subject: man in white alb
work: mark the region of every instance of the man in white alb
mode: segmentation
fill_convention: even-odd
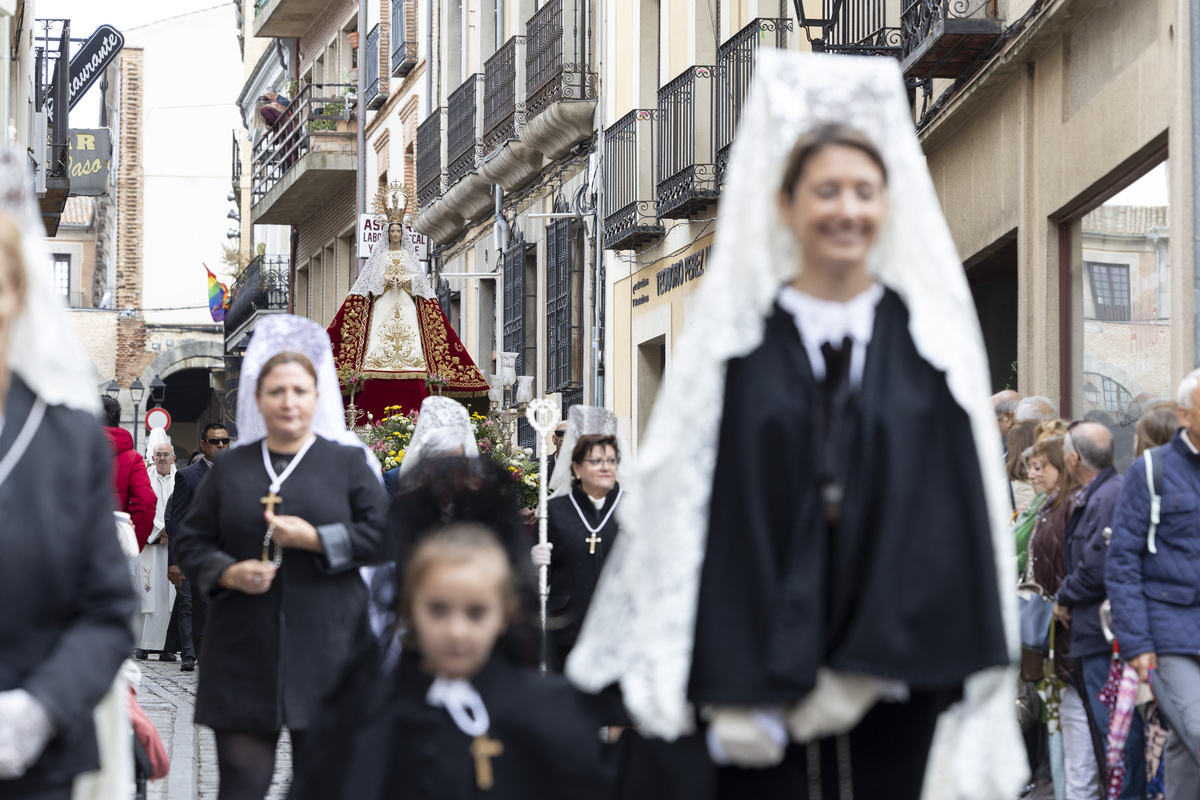
[[[148,652],[160,652],[160,661],[175,661],[174,654],[164,651],[171,614],[176,592],[167,578],[168,554],[164,518],[166,505],[173,492],[176,472],[174,451],[169,438],[162,429],[151,430],[147,449],[151,464],[146,470],[156,498],[156,506],[153,530],[139,558],[139,572],[137,585],[141,614],[141,626],[137,656],[144,659]]]

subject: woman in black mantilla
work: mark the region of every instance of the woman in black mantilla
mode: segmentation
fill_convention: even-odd
[[[724,217],[713,255],[639,451],[640,484],[622,508],[622,544],[613,555],[566,674],[591,692],[619,681],[627,708],[642,730],[671,740],[692,731],[698,711],[723,797],[917,799],[928,785],[929,797],[990,800],[1017,795],[1026,765],[1013,709],[1015,685],[1007,494],[990,403],[984,348],[972,301],[914,133],[899,68],[887,60],[784,53],[761,51],[729,166]]]
[[[260,800],[270,788],[278,731],[287,725],[298,760],[303,758],[305,737],[321,698],[333,685],[359,639],[369,635],[366,618],[367,590],[355,567],[378,561],[388,501],[366,449],[347,442],[327,336],[314,322],[282,314],[262,320],[247,351],[243,376],[256,392],[243,394],[239,406],[240,445],[219,458],[199,488],[180,533],[179,560],[183,569],[211,598],[194,719],[215,729],[220,780],[219,800]]]
[[[531,555],[535,566],[549,565],[550,594],[547,605],[548,614],[552,619],[550,664],[560,672],[576,641],[602,569],[619,533],[619,525],[615,513],[624,493],[616,479],[620,456],[616,436],[586,433],[576,439],[569,464],[573,479],[569,491],[552,498],[547,505],[548,545],[533,545]]]

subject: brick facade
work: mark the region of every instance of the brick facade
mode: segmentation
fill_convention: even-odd
[[[354,15],[358,7],[357,0],[335,0],[323,10],[318,19],[309,30],[300,40],[300,73],[303,74],[335,36],[348,18]],[[326,82],[337,82],[339,76],[335,76]],[[366,32],[361,32],[365,38]]]
[[[125,48],[120,55],[119,70],[121,105],[121,122],[118,140],[119,151],[117,185],[116,309],[123,313],[117,324],[117,356],[115,374],[118,385],[127,386],[140,374],[145,362],[146,346],[145,320],[141,314],[143,273],[143,201],[144,175],[142,155],[142,117],[144,53],[140,48]]]

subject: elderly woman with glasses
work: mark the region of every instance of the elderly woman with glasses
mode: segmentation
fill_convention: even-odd
[[[547,504],[548,544],[533,546],[532,553],[534,565],[550,565],[548,613],[554,620],[550,652],[550,663],[560,671],[578,636],[600,573],[619,532],[619,524],[614,513],[622,497],[622,490],[617,481],[617,469],[621,457],[616,436],[601,434],[585,434],[576,439],[570,455],[571,490],[553,497]]]

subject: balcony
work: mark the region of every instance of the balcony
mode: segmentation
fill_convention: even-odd
[[[416,0],[392,0],[391,27],[391,41],[393,50],[391,56],[391,73],[393,77],[405,77],[416,67],[418,56],[418,49],[416,23]]]
[[[418,126],[417,135],[416,177],[418,201],[420,210],[414,222],[414,228],[441,243],[449,241],[465,227],[466,220],[442,201],[446,186],[446,174],[442,166],[446,163],[446,144],[447,108],[437,108]]]
[[[592,136],[594,111],[597,100],[597,75],[591,71],[592,45],[591,21],[588,0],[549,0],[527,22],[528,46],[526,57],[526,126],[521,132],[521,141],[552,161],[562,158],[573,146]]]
[[[330,196],[355,179],[357,165],[356,150],[357,121],[353,117],[353,103],[345,95],[355,87],[343,84],[311,84],[304,87],[276,122],[255,145],[251,183],[252,201],[251,216],[254,224],[295,224],[307,219],[322,207]]]
[[[756,52],[761,47],[787,48],[787,33],[793,29],[791,19],[758,18],[754,20],[718,48],[719,73],[716,104],[716,159],[718,183],[723,186],[725,173],[745,98],[750,86],[756,63]]]
[[[446,137],[446,191],[442,199],[449,209],[465,220],[476,219],[492,209],[493,202],[490,182],[481,176],[476,169],[483,157],[483,124],[484,74],[476,73],[468,77],[448,98]]]
[[[634,109],[605,131],[605,156],[609,166],[604,171],[604,193],[606,202],[603,237],[603,248],[613,250],[627,250],[637,248],[661,237],[665,230],[656,213],[654,173],[655,137],[658,109]]]
[[[290,270],[289,257],[285,255],[258,256],[250,262],[231,287],[230,302],[224,322],[225,337],[227,345],[246,332],[246,326],[257,314],[268,312],[287,312],[289,303],[289,284]]]
[[[902,34],[899,27],[895,27],[894,10],[895,0],[846,0],[842,2],[834,2],[831,9],[829,0],[825,0],[826,9],[833,12],[828,22],[822,42],[813,42],[813,49],[845,55],[877,55],[900,58]],[[889,6],[894,6],[890,15]]]
[[[328,8],[328,0],[256,0],[253,27],[253,36],[257,38],[302,38]]]
[[[386,87],[381,91],[380,75],[387,75],[386,64],[381,64],[380,41],[380,27],[377,23],[367,35],[362,57],[360,61],[363,71],[364,98],[366,108],[370,110],[377,110],[385,103],[389,95]]]
[[[483,160],[479,166],[480,175],[490,182],[499,185],[507,192],[512,192],[526,185],[540,173],[544,160],[541,153],[522,142],[518,136],[526,121],[526,104],[520,89],[525,86],[526,36],[513,36],[486,62],[484,71]]]
[[[957,78],[963,75],[979,57],[993,47],[1003,32],[1003,25],[998,16],[996,0],[905,0],[906,6],[901,17],[902,44],[901,65],[906,77],[920,80],[934,78]]]
[[[657,173],[656,197],[659,217],[668,218],[686,218],[715,201],[718,195],[713,129],[714,71],[708,66],[693,66],[658,90]]]

